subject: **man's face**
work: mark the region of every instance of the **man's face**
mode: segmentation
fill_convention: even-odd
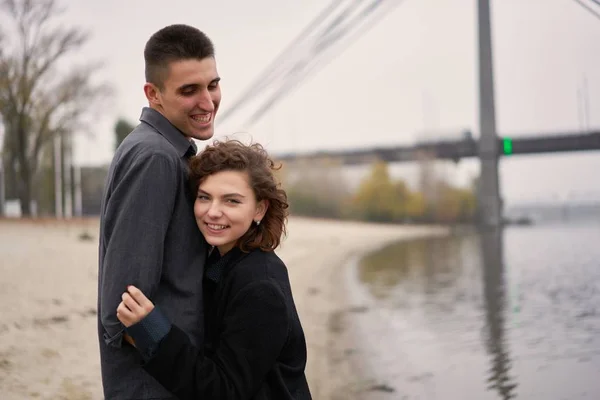
[[[145,91],[151,107],[160,112],[187,137],[202,140],[209,140],[214,135],[214,119],[219,107],[221,99],[221,93],[215,59],[212,56],[201,60],[191,59],[170,62],[168,73],[161,89],[150,83],[145,84]]]

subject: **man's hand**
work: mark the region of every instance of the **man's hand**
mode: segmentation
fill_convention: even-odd
[[[154,308],[154,304],[137,288],[133,286],[127,286],[127,292],[123,293],[121,302],[117,308],[117,317],[127,328],[139,322],[151,312]]]

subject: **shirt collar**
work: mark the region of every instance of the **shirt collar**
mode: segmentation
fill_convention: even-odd
[[[146,123],[151,126],[170,142],[172,146],[176,149],[180,157],[188,157],[196,154],[197,150],[196,144],[188,139],[180,130],[170,123],[170,121],[159,112],[149,107],[144,107],[139,120]]]

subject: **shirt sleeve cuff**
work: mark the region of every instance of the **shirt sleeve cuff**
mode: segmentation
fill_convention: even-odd
[[[161,341],[169,332],[171,328],[171,323],[167,317],[162,313],[158,307],[155,307],[147,316],[137,323],[127,328],[126,331],[133,339],[136,347],[142,356],[146,361],[152,358],[159,346]]]
[[[122,346],[122,343],[124,330],[122,329],[115,334],[111,336],[110,334],[105,332],[103,335],[104,343],[112,347],[119,348],[123,347]]]

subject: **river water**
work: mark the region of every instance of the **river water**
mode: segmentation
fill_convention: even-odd
[[[364,347],[359,353],[363,369],[376,386],[376,399],[545,399],[600,399],[600,223],[576,223],[507,228],[500,232],[461,235],[394,244],[356,261],[349,271],[347,282],[354,299],[362,312],[356,312],[353,328]]]

